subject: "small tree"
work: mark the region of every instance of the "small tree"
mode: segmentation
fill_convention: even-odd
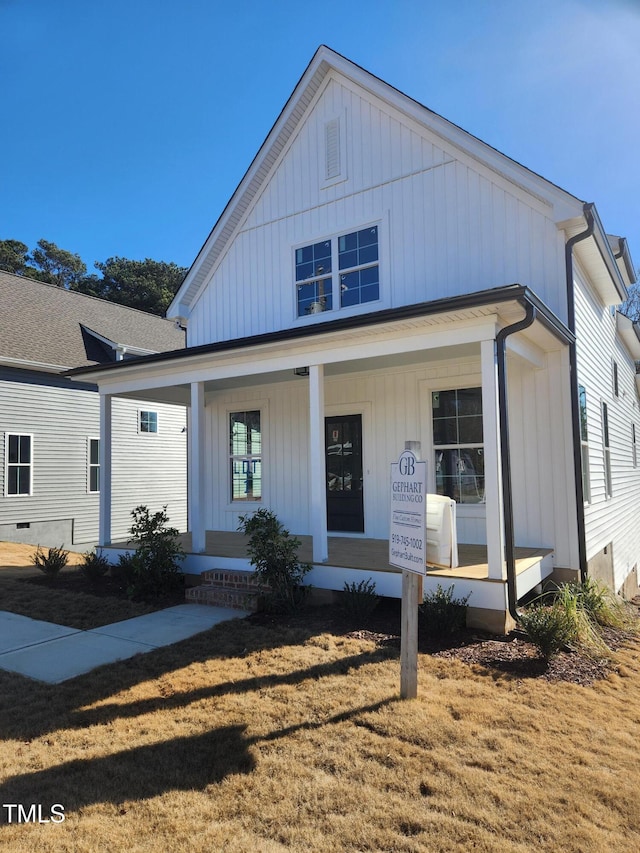
[[[250,538],[247,550],[257,578],[260,583],[269,588],[268,603],[269,608],[277,612],[294,612],[302,606],[308,590],[303,584],[304,576],[312,569],[309,564],[300,563],[297,554],[301,540],[291,536],[278,520],[275,514],[265,508],[261,508],[250,516],[241,516],[238,529]]]

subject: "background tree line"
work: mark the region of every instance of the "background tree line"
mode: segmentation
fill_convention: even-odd
[[[95,262],[94,266],[100,274],[88,273],[86,265],[78,255],[58,247],[55,243],[41,239],[33,250],[19,240],[0,240],[0,269],[8,272],[27,277],[123,305],[163,316],[184,278],[187,269],[171,263],[149,259],[139,261],[118,257],[112,257],[103,262]]]

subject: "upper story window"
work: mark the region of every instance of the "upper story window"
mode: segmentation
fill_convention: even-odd
[[[378,226],[373,226],[299,248],[295,250],[295,263],[297,316],[300,317],[376,301],[380,298]]]
[[[158,416],[156,411],[139,411],[139,431],[142,433],[158,433]]]
[[[7,496],[28,495],[32,494],[32,470],[33,466],[32,449],[32,434],[6,434],[6,492]]]

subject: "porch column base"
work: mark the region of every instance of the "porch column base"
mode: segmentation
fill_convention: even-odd
[[[495,610],[491,609],[467,606],[467,627],[482,630],[497,635],[503,635],[508,633],[516,627],[516,624],[508,610]]]

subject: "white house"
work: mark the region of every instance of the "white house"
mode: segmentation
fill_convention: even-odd
[[[76,371],[76,377],[98,384],[101,400],[103,449],[110,445],[116,401],[132,397],[178,402],[189,409],[190,572],[247,566],[235,532],[240,515],[266,505],[301,539],[314,567],[309,580],[317,587],[341,590],[345,581],[374,578],[379,593],[400,596],[400,576],[388,565],[389,467],[408,440],[420,441],[431,491],[457,500],[458,569],[430,569],[424,588],[454,583],[457,595],[471,594],[470,622],[500,631],[509,625],[518,600],[546,577],[567,578],[595,572],[617,590],[634,585],[640,538],[636,517],[640,491],[636,441],[640,416],[635,360],[640,358],[639,330],[616,311],[634,278],[626,242],[606,234],[595,209],[477,139],[323,45],[319,48],[194,262],[168,313],[188,325],[186,350]],[[115,542],[110,490],[101,491],[101,542]],[[109,480],[109,459],[104,457],[104,483]]]
[[[62,376],[71,367],[113,364],[140,354],[184,348],[184,333],[175,322],[0,270],[0,540],[69,547],[86,547],[98,541],[99,504],[102,475],[100,464],[100,403],[96,385]],[[186,530],[186,440],[184,407],[163,403],[155,404],[127,399],[114,403],[113,440],[113,526],[118,536],[125,539],[132,522],[130,511],[137,505],[146,504],[155,511],[166,504],[173,524]]]

